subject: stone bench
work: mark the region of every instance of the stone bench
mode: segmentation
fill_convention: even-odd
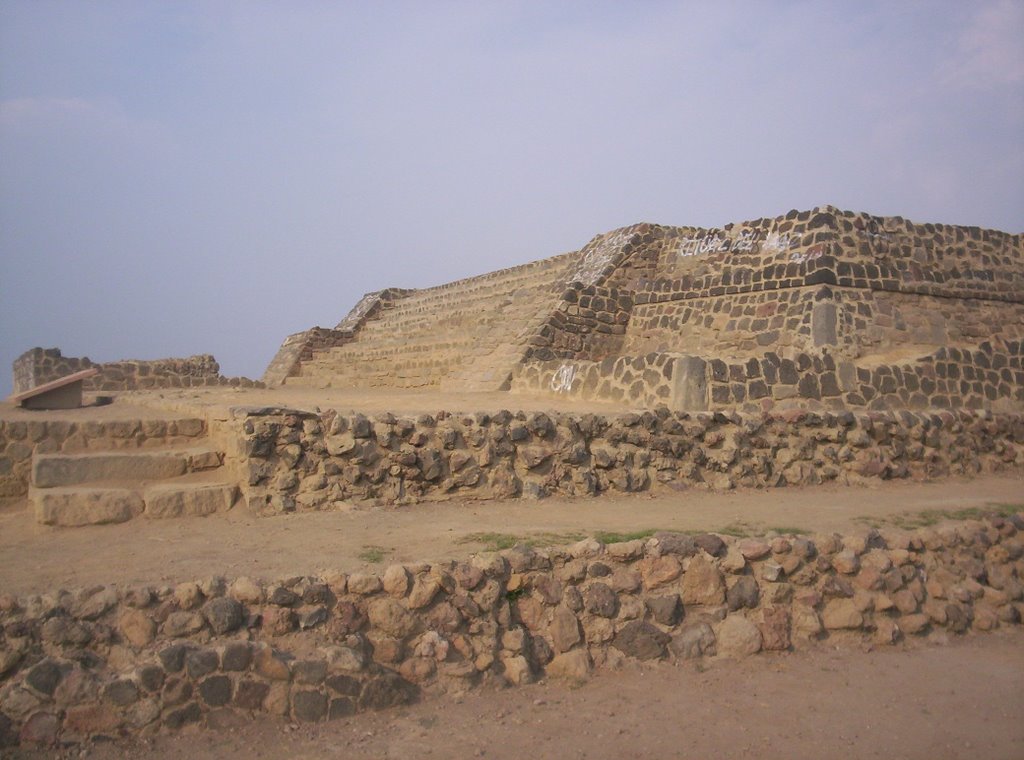
[[[82,406],[83,381],[100,373],[97,368],[89,368],[35,387],[31,389],[9,397],[9,401],[24,408],[42,410],[67,409],[78,408]]]

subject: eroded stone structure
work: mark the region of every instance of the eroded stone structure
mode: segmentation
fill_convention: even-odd
[[[662,404],[676,411],[725,410],[765,411],[779,407],[842,409],[963,408],[1019,411],[1024,405],[1024,243],[1021,235],[821,208],[711,229],[640,224],[598,236],[580,251],[424,290],[391,289],[370,294],[334,329],[315,328],[289,337],[263,379],[268,383],[342,387],[447,387],[464,390],[519,390],[615,400],[650,408]]]
[[[247,388],[262,387],[262,383],[242,377],[226,377],[220,374],[219,364],[212,355],[206,354],[189,357],[152,360],[127,359],[115,362],[97,363],[86,357],[65,357],[59,348],[44,349],[37,346],[22,354],[13,364],[14,390],[16,394],[86,369],[98,369],[98,374],[85,380],[84,389],[88,391],[129,391],[162,388],[190,388],[226,386]]]

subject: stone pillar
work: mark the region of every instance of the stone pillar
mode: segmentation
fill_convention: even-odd
[[[838,345],[837,326],[837,308],[834,301],[825,301],[814,304],[811,316],[811,328],[814,347],[829,347]]]
[[[707,362],[696,356],[678,356],[673,360],[672,391],[670,399],[672,411],[706,411],[709,407],[707,375]]]

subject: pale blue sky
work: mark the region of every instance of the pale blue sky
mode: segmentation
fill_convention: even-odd
[[[933,2],[249,2],[1,0],[0,25],[0,393],[10,392],[10,361],[35,344],[102,361],[214,353],[227,373],[258,377],[285,335],[313,325],[334,325],[364,292],[390,286],[422,287],[575,249],[597,233],[639,221],[712,226],[824,204],[926,220],[1024,231],[1024,0]]]

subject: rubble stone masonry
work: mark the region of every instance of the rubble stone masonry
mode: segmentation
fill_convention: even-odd
[[[1017,514],[906,532],[874,530],[856,535],[775,535],[764,538],[661,533],[649,538],[605,545],[590,538],[568,547],[540,551],[523,547],[462,561],[392,565],[379,574],[331,572],[271,581],[217,577],[171,586],[100,586],[18,598],[0,593],[0,746],[35,746],[174,731],[191,724],[223,725],[230,716],[272,715],[308,724],[409,702],[425,694],[465,690],[482,683],[524,684],[543,677],[582,680],[594,669],[611,668],[626,660],[687,660],[806,649],[817,645],[888,645],[934,632],[944,637],[1019,625],[1024,608],[1024,516]]]
[[[300,410],[238,408],[230,421],[217,423],[219,440],[228,441],[227,464],[233,467],[251,509],[262,515],[330,508],[345,501],[370,501],[388,505],[450,499],[538,498],[661,489],[759,487],[863,482],[881,478],[932,478],[950,475],[1019,470],[1024,462],[1024,416],[983,411],[887,412],[814,412],[799,410],[761,414],[673,413],[662,407],[655,411],[611,415],[529,412],[421,415],[414,417],[306,412]]]

